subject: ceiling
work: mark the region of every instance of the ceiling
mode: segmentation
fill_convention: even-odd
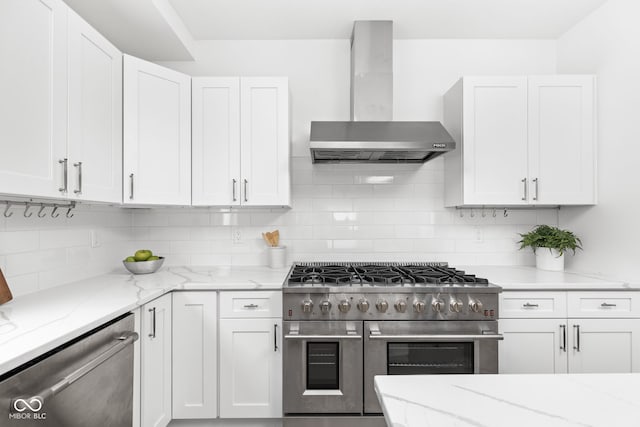
[[[168,0],[195,40],[231,39],[248,40],[281,39],[342,39],[350,37],[352,21],[360,19],[381,19],[394,21],[394,37],[400,39],[447,38],[556,38],[582,19],[607,0]]]
[[[124,52],[152,61],[188,61],[194,58],[195,42],[199,40],[269,40],[314,39],[349,39],[354,20],[365,19],[394,20],[394,39],[464,38],[506,38],[555,39],[608,0],[65,0],[66,3]]]

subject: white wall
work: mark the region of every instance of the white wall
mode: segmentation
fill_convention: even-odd
[[[211,41],[195,43],[196,62],[166,62],[162,64],[192,75],[286,75],[290,80],[293,152],[293,210],[251,210],[220,212],[214,210],[182,211],[141,211],[134,214],[138,244],[169,254],[169,264],[264,264],[266,260],[265,245],[260,239],[261,232],[279,228],[291,260],[441,260],[456,264],[527,264],[532,262],[531,253],[517,251],[518,232],[528,231],[536,223],[557,224],[557,211],[510,211],[508,218],[499,213],[474,211],[474,217],[461,218],[456,211],[443,208],[443,163],[441,158],[423,165],[311,165],[308,149],[309,124],[311,120],[349,120],[349,42],[345,40],[318,40],[314,41]],[[483,75],[555,73],[555,41],[479,40],[399,40],[394,42],[394,107],[396,120],[440,120],[442,115],[442,95],[462,75]],[[241,243],[235,244],[231,236],[240,231]]]
[[[640,258],[640,230],[638,226],[640,211],[640,186],[638,182],[638,169],[640,165],[640,128],[637,123],[640,116],[640,41],[640,3],[636,0],[610,0],[565,34],[558,41],[558,71],[562,73],[595,73],[598,80],[598,180],[599,202],[595,207],[563,209],[560,215],[560,225],[576,232],[583,240],[585,250],[570,261],[568,266],[573,269],[600,274],[625,280],[634,280]]]
[[[32,217],[24,218],[24,207],[11,207],[12,217],[6,218],[0,214],[0,264],[14,297],[109,272],[119,268],[119,262],[133,249],[132,232],[132,223],[133,217],[130,211],[118,208],[102,206],[80,206],[73,211],[73,218],[66,218],[63,210],[57,218],[50,217],[51,208],[46,208],[47,217],[37,218],[38,209],[31,208]],[[90,235],[91,231],[97,233],[99,246],[92,249]]]

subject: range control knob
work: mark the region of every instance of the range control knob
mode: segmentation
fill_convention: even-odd
[[[303,313],[311,313],[313,308],[313,302],[310,300],[304,300],[302,303],[302,309]]]
[[[474,312],[477,313],[481,311],[483,306],[483,305],[480,300],[474,299],[470,299],[469,304],[469,309]]]
[[[437,313],[441,312],[444,306],[444,304],[442,300],[433,300],[432,305],[432,310]]]
[[[332,306],[330,301],[326,300],[320,303],[320,309],[323,314],[325,314],[329,312]]]
[[[369,302],[365,299],[361,299],[357,304],[357,308],[362,312],[367,312],[370,306]]]
[[[426,305],[424,301],[418,300],[419,301],[415,301],[413,305],[414,309],[417,313],[421,313],[425,311]]]
[[[382,299],[380,300],[378,300],[376,304],[376,307],[378,311],[383,313],[387,311],[389,305],[387,301]]]
[[[461,301],[453,299],[450,302],[450,311],[452,312],[459,313],[461,310],[463,305]]]
[[[343,300],[338,304],[339,311],[343,313],[347,313],[350,309],[351,308],[351,304],[347,299]]]
[[[395,304],[394,305],[395,308],[398,312],[403,313],[406,311],[406,302],[403,300],[397,300]]]

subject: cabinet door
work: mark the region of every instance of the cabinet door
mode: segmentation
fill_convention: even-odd
[[[191,101],[191,84],[189,76],[130,56],[124,55],[124,93],[123,97],[124,119],[124,162],[123,175],[124,185],[123,202],[129,204],[191,205]]]
[[[217,337],[216,292],[209,291],[205,292],[173,292],[173,418],[179,419],[192,418],[217,418]]]
[[[531,187],[531,201],[536,203],[565,205],[578,204],[592,204],[596,203],[595,192],[595,125],[594,76],[553,75],[528,77],[529,91],[529,152]]]
[[[499,343],[499,373],[513,374],[536,373],[567,373],[567,344],[569,331],[566,329],[567,323],[566,319],[500,319],[499,328],[505,339]]]
[[[640,319],[572,319],[569,323],[570,334],[569,347],[571,354],[569,358],[569,373],[623,373],[640,372]]]
[[[192,130],[193,134],[192,149],[192,167],[193,205],[213,205],[236,206],[240,204],[240,78],[198,77],[192,79]]]
[[[290,205],[290,186],[289,163],[290,147],[289,134],[288,83],[286,78],[264,77],[266,78],[241,78],[241,168],[242,204],[247,206]]]
[[[281,320],[274,318],[269,319],[220,319],[220,418],[278,418],[282,416],[282,364],[281,341]]]
[[[63,180],[64,161],[66,157],[67,105],[67,8],[61,0],[1,0],[0,5],[0,57],[4,59],[0,71],[0,152],[0,193],[44,197],[66,197]]]
[[[527,203],[527,99],[527,77],[464,77],[463,84],[463,182],[465,204],[498,204],[515,205]]]
[[[122,199],[122,53],[74,12],[69,10],[69,126],[68,153],[70,174],[69,179],[70,186],[69,195],[77,199],[103,202],[120,203]]]
[[[158,427],[168,425],[172,418],[171,406],[172,378],[171,374],[172,362],[171,358],[172,340],[172,328],[171,295],[167,294],[143,306],[141,328],[141,425],[145,427]]]

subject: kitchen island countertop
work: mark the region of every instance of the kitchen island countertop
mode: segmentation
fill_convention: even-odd
[[[289,269],[271,269],[267,267],[211,267],[168,267],[149,275],[134,275],[124,272],[103,275],[16,298],[0,307],[0,375],[74,338],[79,336],[108,321],[167,293],[176,290],[280,290]]]
[[[575,427],[636,427],[640,425],[640,374],[603,374],[453,375],[375,376],[375,388],[389,427],[502,427]]]

